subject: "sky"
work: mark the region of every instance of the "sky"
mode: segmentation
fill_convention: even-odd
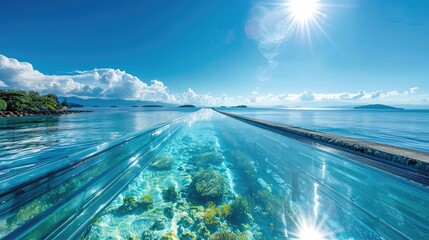
[[[370,103],[429,105],[429,1],[425,0],[308,0],[259,1],[239,0],[188,0],[176,1],[156,0],[119,2],[115,1],[16,0],[12,1],[0,0],[0,87],[4,89],[36,90],[42,93],[52,92],[61,96],[71,96],[134,99],[203,105],[266,105],[301,106]]]

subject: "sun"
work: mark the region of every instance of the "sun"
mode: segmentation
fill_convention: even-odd
[[[323,29],[321,24],[326,18],[325,12],[330,5],[328,5],[321,0],[282,0],[284,1],[281,5],[283,9],[285,15],[285,19],[287,19],[288,33],[296,33],[303,38],[307,38],[311,46],[311,29],[315,29],[317,30],[331,41],[329,37]]]
[[[299,22],[305,22],[312,21],[316,17],[319,12],[319,10],[320,4],[318,0],[290,0],[287,5],[291,15],[293,19]]]

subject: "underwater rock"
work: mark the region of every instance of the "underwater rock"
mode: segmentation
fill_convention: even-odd
[[[185,231],[187,232],[183,232],[181,236],[181,239],[186,240],[196,240],[197,238],[196,234],[195,232]]]
[[[156,170],[162,171],[163,170],[167,170],[171,169],[171,168],[173,164],[173,159],[169,157],[157,157],[154,161],[154,162],[150,164],[150,167]]]
[[[151,231],[149,230],[147,230],[143,232],[141,236],[141,240],[155,240],[156,238],[155,234]]]
[[[215,166],[220,164],[223,162],[223,158],[222,155],[216,152],[205,152],[207,153],[202,153],[195,155],[191,158],[191,161],[198,167],[203,168],[207,168],[211,165],[215,165]]]
[[[163,192],[163,199],[166,201],[173,202],[177,201],[178,197],[178,192],[176,190],[175,185],[171,186],[165,190]]]
[[[192,218],[191,218],[187,216],[182,216],[178,223],[180,225],[184,227],[189,227],[193,225],[193,222]]]
[[[220,199],[227,193],[226,183],[225,179],[216,171],[203,171],[197,173],[193,176],[191,186],[190,185],[191,194],[199,200],[206,201],[214,200],[215,201]]]
[[[166,207],[164,210],[164,216],[165,216],[170,219],[171,219],[175,216],[174,215],[173,207]]]
[[[151,229],[156,230],[162,230],[166,228],[165,223],[165,219],[157,219],[153,224],[151,227]]]

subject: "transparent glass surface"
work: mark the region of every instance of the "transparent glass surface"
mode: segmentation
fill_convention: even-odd
[[[231,239],[232,235],[242,239],[429,239],[429,191],[427,187],[326,151],[321,150],[287,137],[249,125],[204,108],[189,117],[185,126],[168,141],[151,163],[94,219],[82,237],[89,239],[125,239],[129,238],[154,239]]]
[[[310,109],[306,110],[296,109],[285,109],[251,108],[244,109],[234,108],[219,108],[219,110],[254,118],[303,128],[371,141],[396,146],[403,147],[425,152],[429,152],[429,120],[429,110],[355,110],[333,109]]]
[[[169,121],[185,115],[190,112],[196,111],[198,109],[168,108],[140,108],[125,107],[110,109],[97,108],[89,109],[95,112],[53,116],[39,116],[8,118],[4,118],[0,119],[0,178],[8,175],[26,171],[31,168],[59,160],[63,157],[116,139],[130,134],[138,132],[161,123]]]

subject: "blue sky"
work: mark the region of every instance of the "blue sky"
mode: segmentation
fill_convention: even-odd
[[[0,84],[3,88],[34,89],[44,92],[54,92],[60,95],[71,95],[91,97],[112,97],[206,104],[303,105],[310,102],[342,102],[346,103],[365,102],[427,104],[429,97],[429,1],[425,0],[304,0],[318,4],[318,12],[315,16],[320,28],[310,21],[309,34],[302,35],[297,29],[279,37],[284,29],[289,29],[291,14],[289,2],[301,0],[278,1],[218,0],[196,1],[129,1],[125,3],[116,1],[30,1],[17,0],[0,2]]]

